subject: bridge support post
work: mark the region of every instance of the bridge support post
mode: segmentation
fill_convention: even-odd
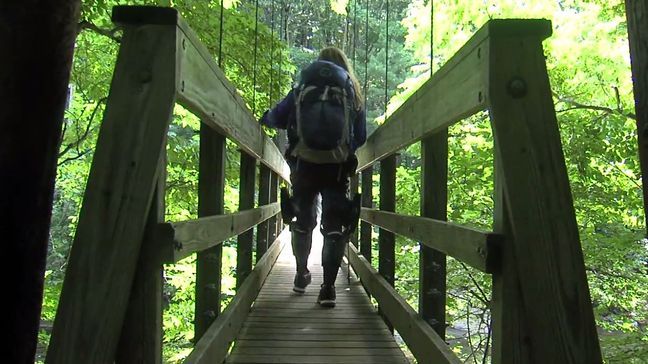
[[[422,168],[421,177],[422,181],[421,194],[421,216],[428,217],[443,221],[447,221],[447,189],[448,167],[448,145],[446,128],[423,140],[421,144]],[[419,268],[419,313],[425,321],[430,324],[441,338],[445,339],[446,319],[446,255],[420,243]]]
[[[395,153],[383,159],[380,163],[380,210],[385,211],[395,212],[396,182],[397,157]],[[395,234],[383,228],[379,229],[379,272],[393,288],[395,281]],[[385,319],[392,332],[394,327]]]
[[[203,122],[200,131],[198,217],[220,215],[224,213],[225,166],[226,156],[226,138]],[[198,341],[220,313],[221,287],[222,243],[197,253],[196,268],[196,284],[194,314],[194,342]]]
[[[602,363],[601,357],[573,205],[541,41],[550,34],[550,22],[533,27],[493,28],[489,41],[490,66],[488,77],[491,122],[495,141],[499,192],[496,228],[509,233],[502,247],[503,270],[501,275],[495,274],[494,299],[495,303],[494,320],[501,321],[494,326],[495,344],[494,363]]]
[[[259,186],[258,205],[261,206],[268,204],[270,202],[271,188],[271,170],[261,163],[259,171]],[[257,263],[268,249],[270,228],[269,221],[264,221],[258,225],[257,230],[256,258],[255,259]]]
[[[256,168],[256,159],[245,152],[241,151],[240,167],[239,198],[239,211],[255,208],[254,207]],[[240,287],[243,282],[252,270],[253,238],[253,228],[243,233],[238,236],[237,247],[236,288]]]
[[[127,310],[115,358],[115,363],[136,363],[157,364],[162,363],[163,315],[162,305],[163,289],[163,269],[160,251],[160,242],[155,239],[153,231],[158,223],[164,222],[165,209],[166,162],[163,157],[159,165],[158,180],[149,213],[142,246],[137,265],[135,276]]]
[[[79,218],[78,226],[72,247],[46,361],[50,363],[106,363],[114,361],[132,287],[141,246],[159,172],[158,164],[163,151],[176,97],[176,17],[170,16],[152,24],[141,24],[141,19],[124,20],[125,28],[103,120]]]
[[[361,172],[362,206],[366,208],[373,208],[373,194],[372,190],[373,186],[373,166],[371,166]],[[369,222],[362,221],[360,227],[360,251],[362,255],[367,261],[371,263],[372,257],[372,226]]]

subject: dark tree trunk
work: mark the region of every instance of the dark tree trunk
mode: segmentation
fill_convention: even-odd
[[[625,0],[631,61],[634,90],[635,105],[637,120],[638,140],[639,154],[643,187],[644,207],[646,230],[646,235],[648,238],[648,3],[644,0]]]
[[[43,290],[43,283],[57,159],[57,151],[66,99],[78,14],[79,0],[20,1],[10,0],[0,4],[0,44],[2,48],[0,59],[0,147],[0,228],[5,269],[11,269],[5,276],[5,304],[10,305],[4,316],[5,347],[10,349],[3,355],[5,362],[18,363],[34,362]]]

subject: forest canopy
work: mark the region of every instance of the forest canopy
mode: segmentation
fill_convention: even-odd
[[[432,17],[430,1],[389,0],[389,15],[386,0],[365,1],[351,0],[312,1],[258,0],[258,13],[253,0],[224,0],[222,40],[220,36],[220,0],[167,0],[149,1],[83,0],[70,87],[70,95],[60,147],[42,318],[45,323],[53,320],[105,105],[122,33],[110,20],[112,6],[126,4],[174,6],[217,59],[220,53],[223,70],[257,117],[283,97],[295,81],[301,67],[313,60],[320,48],[333,44],[347,52],[362,85],[366,85],[369,131],[375,129],[431,76],[490,18],[544,18],[552,21],[554,34],[543,43],[584,254],[590,291],[605,360],[609,363],[648,363],[648,242],[643,238],[644,218],[624,2],[618,0],[524,1],[514,0],[476,1],[435,0]],[[486,229],[493,227],[493,139],[487,113],[481,113],[449,129],[448,220]],[[490,278],[449,258],[447,318],[453,349],[469,362],[483,362],[490,337]],[[166,220],[179,221],[197,217],[199,119],[178,105],[168,134],[167,165]],[[167,362],[180,362],[192,348],[195,255],[165,269],[164,357]],[[397,212],[418,215],[420,207],[420,144],[415,144],[400,153],[397,175]],[[398,238],[396,288],[416,309],[418,284],[418,243]],[[235,145],[227,142],[226,213],[238,210],[238,152]],[[225,243],[223,286],[225,303],[234,295],[235,241]],[[39,338],[41,346],[47,346],[49,332],[45,324]],[[256,55],[252,46],[257,41]]]

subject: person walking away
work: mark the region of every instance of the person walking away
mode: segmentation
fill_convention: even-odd
[[[322,254],[323,280],[317,300],[322,307],[335,307],[335,281],[350,234],[357,225],[359,213],[359,195],[352,202],[346,198],[350,176],[354,175],[357,167],[355,152],[366,140],[366,120],[365,107],[358,81],[346,56],[339,48],[328,47],[321,50],[317,59],[302,70],[299,84],[290,91],[286,97],[273,108],[264,114],[260,122],[268,127],[287,129],[289,145],[285,155],[291,171],[292,197],[288,196],[287,190],[282,191],[282,215],[290,225],[293,252],[296,262],[296,272],[293,291],[302,294],[311,282],[311,275],[307,265],[312,243],[312,232],[316,225],[316,198],[321,195],[322,208],[320,228],[324,239]]]

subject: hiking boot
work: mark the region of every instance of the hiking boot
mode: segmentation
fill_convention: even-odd
[[[331,285],[322,284],[318,297],[317,302],[320,306],[325,307],[335,307],[336,294],[335,291],[335,286]]]
[[[297,272],[294,279],[294,284],[293,291],[297,293],[301,294],[305,293],[305,289],[311,282],[311,272],[307,271],[303,273]]]

